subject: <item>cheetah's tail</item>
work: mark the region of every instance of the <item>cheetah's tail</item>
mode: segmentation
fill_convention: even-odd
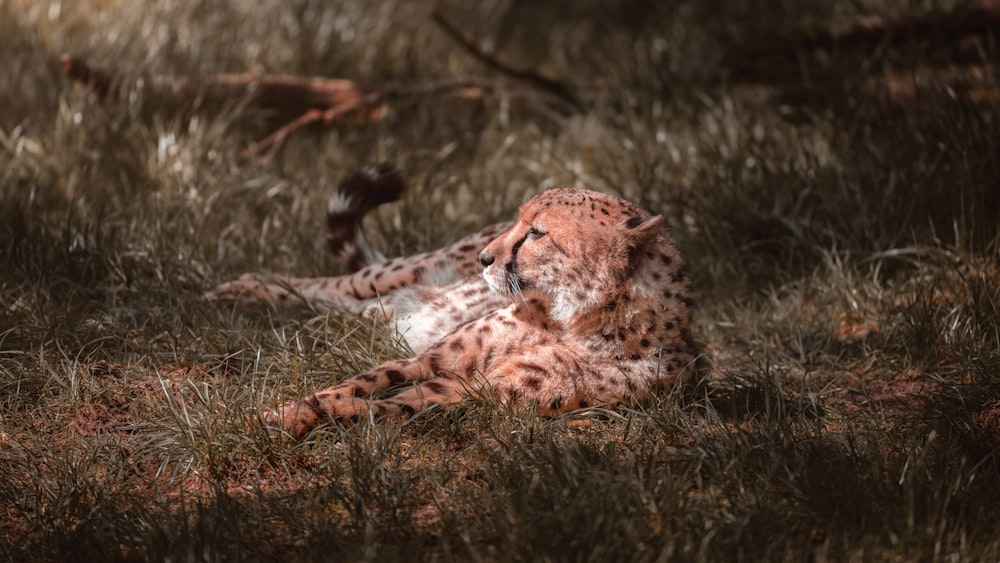
[[[350,175],[339,184],[337,192],[332,195],[328,204],[327,218],[329,247],[333,253],[341,258],[349,271],[354,272],[368,265],[385,261],[385,257],[369,243],[362,230],[362,221],[365,215],[373,209],[382,204],[398,200],[406,188],[406,184],[399,170],[389,163],[379,163],[364,168]]]

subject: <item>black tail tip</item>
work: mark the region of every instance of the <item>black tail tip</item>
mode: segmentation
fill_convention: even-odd
[[[390,163],[383,162],[367,166],[345,178],[338,187],[338,191],[345,196],[356,202],[363,202],[365,207],[371,207],[398,200],[406,189],[406,183],[400,170]]]

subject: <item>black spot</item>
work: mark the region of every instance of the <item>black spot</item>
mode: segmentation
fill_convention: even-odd
[[[543,366],[539,364],[525,361],[517,362],[517,367],[523,371],[536,372],[544,374],[547,374],[548,370]]]
[[[431,381],[432,382],[425,383],[424,386],[427,390],[434,394],[440,395],[444,395],[446,391],[446,387],[439,382]]]
[[[376,376],[370,373],[366,373],[357,376],[356,379],[360,380],[365,382],[372,383],[376,381]]]
[[[617,306],[617,302],[613,300],[608,302],[608,303],[604,305],[604,309],[611,311],[615,310]]]
[[[441,366],[440,364],[441,360],[440,355],[436,354],[429,354],[427,357],[429,366],[432,373],[437,374],[441,372]]]
[[[645,348],[646,347],[648,347],[650,343],[649,342],[647,339],[644,338],[640,340],[640,345]]]
[[[412,406],[408,404],[403,403],[399,405],[399,409],[402,414],[407,417],[411,417],[415,414],[415,410]]]
[[[495,356],[495,347],[491,347],[487,349],[486,353],[483,357],[484,370],[490,366]]]
[[[582,408],[587,408],[589,405],[588,401],[584,400],[580,400],[578,406],[579,408],[584,409]]]
[[[405,382],[406,379],[403,373],[397,370],[386,370],[385,374],[389,381],[391,385],[397,385]]]
[[[300,404],[304,404],[311,410],[318,419],[323,420],[329,417],[329,413],[323,408],[316,396],[313,396],[303,400]]]

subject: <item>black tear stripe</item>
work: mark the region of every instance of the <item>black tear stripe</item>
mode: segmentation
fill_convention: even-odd
[[[528,237],[527,233],[513,245],[511,251],[511,260],[506,264],[506,269],[509,275],[516,278],[516,272],[517,254],[520,248],[526,241]]]

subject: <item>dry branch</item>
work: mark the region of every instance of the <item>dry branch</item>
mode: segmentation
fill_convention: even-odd
[[[735,79],[785,79],[786,73],[798,71],[798,62],[794,60],[796,53],[815,50],[870,51],[884,45],[900,45],[911,43],[958,47],[961,41],[967,37],[986,34],[1000,29],[1000,0],[984,0],[979,3],[949,11],[936,10],[897,18],[871,18],[855,22],[845,29],[835,30],[824,27],[797,29],[777,29],[773,28],[746,30],[729,38],[724,61],[733,68]],[[790,63],[782,66],[781,59]]]
[[[327,109],[359,102],[372,94],[347,79],[292,76],[260,76],[252,74],[219,74],[202,79],[187,77],[157,75],[149,78],[151,90],[157,93],[168,93],[183,98],[189,98],[199,95],[212,99],[227,101],[250,97],[257,106],[292,112],[302,112],[312,109]],[[97,94],[103,97],[112,93],[113,75],[103,70],[94,69],[85,62],[68,54],[62,54],[61,61],[64,71],[70,78],[91,86]]]
[[[387,85],[381,88],[362,88],[350,79],[294,76],[261,76],[250,74],[219,74],[201,79],[179,76],[153,76],[148,78],[150,91],[157,94],[168,94],[179,99],[196,99],[220,101],[246,100],[258,106],[300,115],[251,147],[251,154],[264,157],[277,151],[291,134],[309,124],[318,122],[329,123],[354,115],[362,122],[378,120],[384,113],[378,109],[390,100],[421,95],[434,95],[478,99],[491,89],[490,85],[470,80],[443,81],[425,85]],[[578,98],[566,85],[528,70],[515,68],[482,51],[438,11],[434,10],[430,17],[466,51],[495,70],[554,96],[578,109],[582,107]],[[75,81],[89,85],[101,98],[114,95],[114,74],[90,67],[86,62],[65,53],[60,59],[65,73]]]
[[[260,76],[252,74],[220,74],[202,78],[156,75],[147,78],[150,91],[156,94],[167,94],[181,100],[199,98],[209,101],[228,102],[243,99],[254,105],[300,115],[249,148],[255,156],[264,157],[277,151],[292,133],[312,123],[321,122],[326,124],[352,116],[363,122],[379,120],[384,113],[378,109],[391,100],[431,95],[480,100],[493,86],[479,81],[464,79],[412,85],[387,85],[381,88],[362,88],[350,79],[294,76]],[[563,84],[531,72],[514,68],[482,52],[460,34],[454,26],[435,11],[432,16],[460,45],[493,68],[507,75],[526,82],[579,108],[581,103]],[[84,61],[64,53],[60,58],[64,72],[75,81],[88,85],[101,97],[114,96],[115,75],[106,71],[93,68]]]
[[[435,95],[479,100],[490,87],[471,80],[442,81],[427,85],[401,86],[389,85],[379,89],[361,87],[351,80],[336,78],[289,76],[261,76],[250,74],[220,74],[200,79],[196,78],[158,75],[146,78],[150,91],[155,94],[167,94],[181,100],[199,98],[223,102],[245,99],[255,105],[299,116],[250,148],[250,152],[256,156],[264,156],[277,150],[291,134],[305,126],[315,122],[330,123],[351,116],[362,122],[377,121],[384,113],[378,109],[392,99],[425,95]],[[64,54],[60,59],[65,73],[75,81],[89,85],[100,97],[113,96],[115,78],[112,73],[92,67],[80,59]]]
[[[986,33],[997,30],[1000,25],[1000,0],[987,0],[979,4],[947,12],[943,11],[931,11],[923,14],[891,19],[882,18],[862,21],[842,32],[811,33],[802,37],[797,48],[829,48],[836,47],[867,50],[887,41],[891,43],[900,43],[912,40],[920,40],[942,43],[952,42],[969,35]]]
[[[466,51],[492,68],[512,78],[526,82],[542,90],[550,93],[569,103],[577,109],[583,109],[579,99],[568,86],[558,81],[528,70],[516,68],[483,51],[471,40],[465,37],[454,24],[436,9],[431,12],[432,19],[455,41]]]

